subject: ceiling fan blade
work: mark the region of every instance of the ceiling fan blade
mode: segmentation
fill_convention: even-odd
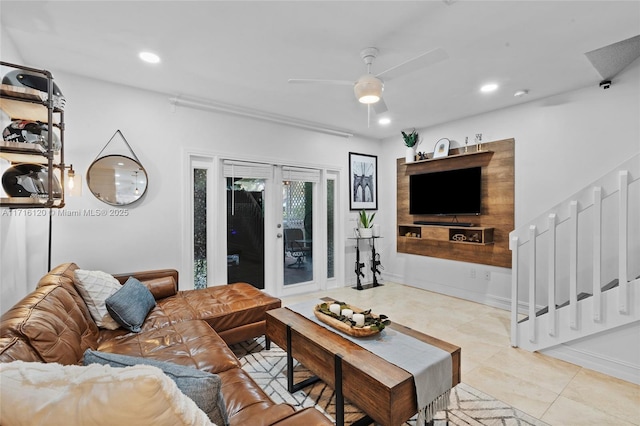
[[[377,103],[372,104],[374,110],[377,115],[382,114],[388,111],[388,107],[387,106],[382,97]]]
[[[387,81],[392,79],[418,70],[435,64],[448,58],[448,55],[444,49],[440,48],[436,48],[422,53],[415,57],[388,69],[376,75],[376,77],[380,77]]]
[[[344,85],[348,85],[352,86],[355,84],[353,81],[343,80],[338,80],[316,79],[288,79],[288,83],[296,83],[294,84],[300,83],[323,84]]]

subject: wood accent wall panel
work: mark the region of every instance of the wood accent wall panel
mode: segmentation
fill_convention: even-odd
[[[403,158],[397,159],[397,252],[406,253],[511,268],[511,253],[509,249],[509,232],[514,229],[514,152],[515,139],[506,139],[482,144],[484,153],[468,155],[459,155],[458,149],[451,150],[449,157],[406,164]],[[462,244],[450,242],[442,237],[445,233],[439,230],[447,228],[413,225],[415,220],[430,221],[447,221],[452,218],[434,216],[409,214],[409,175],[470,167],[482,166],[482,208],[480,216],[462,216],[457,219],[461,222],[472,222],[476,226],[494,228],[493,239],[495,243],[486,245]],[[422,238],[406,237],[400,234],[399,227],[408,225],[421,227]],[[428,188],[424,188],[424,195],[428,196]],[[476,147],[472,145],[470,152]],[[452,188],[453,196],[456,188]]]

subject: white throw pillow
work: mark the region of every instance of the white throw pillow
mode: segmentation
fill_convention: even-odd
[[[157,367],[143,365],[121,368],[116,368],[106,365],[93,364],[88,366],[64,365],[53,363],[29,363],[21,361],[0,364],[0,425],[27,426],[51,425],[53,420],[60,420],[65,426],[110,425],[201,426],[215,426],[203,411],[189,398],[180,392],[176,384]]]
[[[121,326],[110,316],[105,304],[105,300],[112,295],[122,287],[118,280],[111,275],[101,271],[91,271],[78,269],[74,271],[75,283],[79,293],[84,300],[88,307],[91,315],[98,327],[114,330]]]

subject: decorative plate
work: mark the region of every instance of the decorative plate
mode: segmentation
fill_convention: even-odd
[[[450,144],[450,140],[447,138],[443,138],[439,140],[435,144],[433,158],[447,157],[449,153]]]

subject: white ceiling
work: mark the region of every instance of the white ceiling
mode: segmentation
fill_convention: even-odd
[[[640,1],[278,1],[55,1],[41,2],[1,0],[1,23],[28,66],[68,72],[164,93],[199,98],[313,122],[378,139],[399,134],[401,129],[424,127],[592,85],[596,88],[601,78],[584,53],[640,34]],[[367,108],[356,101],[351,87],[289,84],[288,78],[310,78],[355,80],[367,70],[359,55],[363,47],[376,46],[380,52],[372,67],[375,74],[436,47],[446,50],[447,60],[386,82],[384,94],[393,122],[385,128],[374,122],[367,128]],[[136,54],[144,49],[159,53],[163,62],[154,66],[142,63]],[[497,82],[501,87],[492,94],[481,94],[478,87],[487,82]],[[517,89],[529,89],[529,96],[519,98],[512,96]]]

